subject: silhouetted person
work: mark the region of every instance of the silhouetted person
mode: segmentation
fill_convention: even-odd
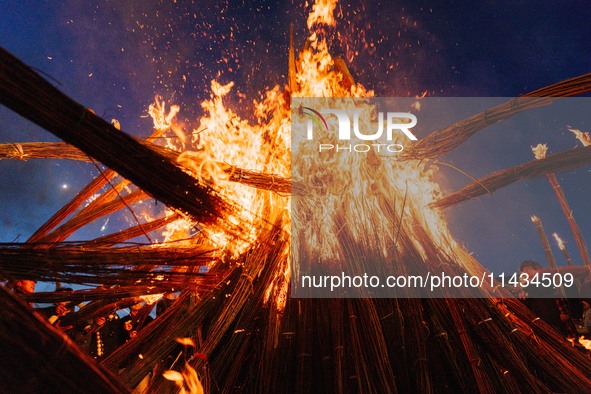
[[[525,305],[537,316],[557,330],[562,332],[563,330],[561,320],[560,312],[557,306],[553,287],[533,286],[531,285],[523,289],[527,292],[527,296],[524,301]],[[521,263],[520,268],[520,272],[528,275],[528,278],[532,278],[536,273],[542,269],[540,264],[533,260],[526,260]]]
[[[52,306],[41,308],[34,309],[36,312],[40,314],[51,324],[62,329],[66,329],[69,327],[61,327],[60,323],[62,318],[72,311],[68,307],[68,301],[61,301],[56,303]],[[70,292],[73,290],[70,288],[63,287],[61,288],[56,288],[55,292]]]
[[[121,341],[120,338],[120,319],[116,313],[112,313],[104,317],[96,318],[91,326],[90,326],[88,334],[90,337],[88,345],[88,353],[94,358],[99,361],[107,357],[119,347]]]
[[[149,310],[142,311],[145,302],[141,301],[129,307],[130,313],[128,316],[123,317],[120,321],[120,343],[122,344],[133,338],[137,336],[138,331],[142,329],[146,325],[154,319],[148,315]]]
[[[175,294],[172,292],[168,292],[170,293],[165,293],[163,297],[159,300],[158,301],[156,305],[156,315],[157,317],[161,315],[174,303],[175,299]]]

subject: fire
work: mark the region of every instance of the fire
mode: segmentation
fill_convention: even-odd
[[[309,219],[328,224],[321,229],[303,229],[305,238],[292,236],[292,244],[304,239],[326,259],[340,258],[344,253],[338,245],[338,232],[343,229],[335,225],[342,216],[342,207],[356,221],[343,224],[356,240],[366,239],[369,234],[376,234],[372,244],[386,259],[410,246],[404,243],[397,243],[397,232],[402,227],[423,259],[427,260],[430,253],[423,244],[426,236],[444,253],[466,269],[473,270],[476,264],[452,237],[440,212],[428,207],[443,194],[434,179],[437,168],[428,162],[400,161],[381,157],[375,154],[318,157],[304,141],[291,141],[290,102],[279,85],[264,92],[262,100],[254,101],[254,121],[243,119],[227,105],[227,97],[233,87],[233,83],[222,84],[214,80],[211,84],[211,97],[200,104],[205,114],[199,120],[199,133],[193,133],[190,139],[179,139],[187,149],[177,142],[174,148],[183,151],[177,160],[199,180],[215,187],[223,197],[240,207],[240,211],[229,220],[245,229],[246,235],[239,240],[222,233],[201,229],[217,247],[235,257],[246,251],[277,218],[287,215],[288,219],[283,221],[283,230],[288,238],[291,234],[291,219],[298,229]],[[337,1],[317,0],[313,6],[308,21],[310,35],[295,64],[295,86],[290,86],[291,97],[341,97],[345,106],[347,98],[369,98],[375,95],[360,84],[344,83],[344,74],[329,52],[326,40],[315,29],[335,25],[334,12]],[[290,212],[290,197],[229,181],[225,164],[299,181],[319,175],[318,171],[328,164],[343,176],[327,186],[335,192],[333,198],[317,195],[310,189],[304,207],[298,207],[296,212]],[[267,291],[265,298],[281,310],[287,298],[290,273],[289,258],[286,254],[284,266],[276,268],[277,276]],[[179,109],[173,106],[166,116],[164,103],[157,101],[150,110],[157,128],[174,129],[174,116]],[[185,238],[192,222],[180,220],[167,227],[166,240]],[[370,114],[376,111],[369,103],[362,110]],[[395,211],[391,216],[371,213]],[[396,252],[388,247],[395,243]],[[292,168],[292,159],[299,164]],[[364,124],[368,128],[376,125]]]
[[[292,149],[293,159],[301,168],[293,168],[292,179],[307,181],[318,174],[319,169],[328,165],[342,175],[342,180],[337,179],[332,183],[335,196],[332,200],[324,197],[316,199],[310,194],[308,207],[302,210],[302,217],[298,219],[300,208],[292,219],[305,221],[307,217],[322,218],[322,223],[335,223],[345,201],[349,204],[346,217],[355,217],[355,225],[349,226],[349,230],[357,240],[372,234],[376,234],[375,246],[382,251],[383,257],[392,257],[392,251],[387,248],[396,236],[391,229],[401,227],[410,234],[410,240],[425,260],[429,254],[423,247],[424,231],[443,252],[449,255],[457,255],[455,260],[469,270],[475,265],[459,247],[449,232],[446,222],[439,211],[427,207],[441,195],[440,187],[434,180],[437,168],[429,163],[414,161],[385,160],[370,153],[366,157],[362,155],[330,156],[312,158],[314,149],[303,141],[295,141]],[[328,8],[324,2],[317,2],[308,20],[311,35],[296,64],[296,74],[297,88],[291,93],[297,97],[373,97],[375,93],[358,84],[349,85],[343,83],[344,77],[329,52],[326,41],[314,31],[314,26],[321,23],[332,25],[331,18],[318,18],[315,11]],[[341,257],[342,251],[337,242],[337,233],[343,229],[323,226],[322,230],[315,232],[311,230],[303,237],[311,244],[311,248],[319,250],[322,259],[331,260]],[[393,223],[392,218],[378,213],[384,211],[384,205],[398,208],[397,214],[403,216],[399,223]],[[338,190],[348,177],[352,187],[347,190]],[[367,106],[360,111],[375,114],[375,108]],[[363,128],[375,130],[375,124],[364,124]],[[396,244],[399,251],[403,251],[404,245]],[[378,196],[370,202],[366,196]],[[297,237],[292,237],[292,242],[299,242]],[[304,136],[301,130],[292,131]],[[368,115],[360,119],[371,119]]]
[[[546,155],[548,148],[546,144],[539,144],[536,146],[531,148],[534,155],[537,160],[543,159],[547,156]]]
[[[165,371],[162,375],[165,379],[175,382],[180,393],[185,394],[201,394],[205,393],[205,391],[200,380],[196,370],[186,363],[184,369],[182,373],[172,370]]]
[[[336,22],[333,14],[337,4],[337,0],[317,0],[313,6],[312,5],[312,10],[308,18],[307,23],[308,29],[312,30],[313,26],[317,24],[324,24],[328,26],[334,26]]]
[[[579,343],[588,350],[591,350],[591,340],[584,338],[586,337],[581,336],[580,338],[579,336]]]
[[[563,251],[565,250],[565,246],[564,242],[555,231],[553,234],[552,234],[557,243],[558,246],[561,251]]]
[[[570,129],[569,127],[569,131],[571,131],[575,136],[585,147],[591,145],[591,135],[587,132],[581,132],[580,130],[576,129]]]
[[[159,301],[164,295],[165,294],[160,293],[159,294],[155,294],[143,295],[139,297],[146,303],[146,304],[151,305]]]
[[[379,206],[362,206],[367,202],[365,196],[380,193],[386,204],[393,206],[402,206],[402,196],[407,196],[403,224],[406,231],[414,232],[419,220],[421,229],[426,229],[434,240],[444,251],[451,252],[457,245],[450,235],[445,222],[438,211],[427,208],[428,204],[436,200],[441,194],[439,186],[432,180],[437,168],[421,162],[400,162],[393,160],[388,162],[368,153],[367,157],[360,155],[313,157],[314,147],[305,141],[295,141],[292,150],[294,161],[303,167],[293,169],[292,178],[309,183],[312,177],[318,176],[319,168],[328,165],[339,170],[334,173],[340,173],[344,178],[333,181],[335,195],[339,194],[338,188],[350,177],[350,184],[357,185],[328,201],[323,195],[322,204],[311,196],[309,206],[303,210],[313,212],[306,217],[323,218],[323,222],[334,223],[342,205],[344,195],[349,203],[351,218],[361,214],[356,220],[356,224],[349,229],[357,239],[375,232],[381,239],[377,242],[386,258],[390,255],[386,246],[391,239],[393,224],[389,218],[378,215],[367,215],[368,212],[378,212],[383,208]],[[343,75],[338,69],[328,50],[326,41],[313,31],[304,50],[300,55],[296,68],[297,91],[292,92],[295,97],[373,97],[374,93],[357,84],[348,87],[343,82]],[[337,242],[337,228],[332,233],[326,225],[320,233],[309,233],[304,237],[313,244],[312,248],[320,250],[323,258],[328,260],[338,258],[341,252]],[[421,251],[426,260],[427,255],[420,241],[422,235],[415,233],[413,237],[415,247]],[[367,105],[360,111],[369,113],[376,112],[374,107]],[[374,124],[363,124],[363,128],[376,129]],[[378,179],[370,179],[368,174],[378,174]],[[294,134],[305,135],[302,130],[293,130]],[[344,107],[347,103],[347,99],[342,99]],[[368,120],[370,116],[359,117]],[[337,141],[325,141],[332,144]],[[330,138],[328,135],[319,138]],[[292,238],[292,242],[298,241]]]
[[[177,105],[172,105],[168,114],[166,111],[166,106],[165,102],[161,98],[157,96],[154,103],[149,106],[148,113],[152,117],[154,124],[155,130],[159,130],[163,131],[170,130],[179,130],[173,125],[173,120],[180,110],[180,107]],[[169,147],[173,148],[174,144]]]

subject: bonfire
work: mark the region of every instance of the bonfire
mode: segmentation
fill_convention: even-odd
[[[382,250],[387,257],[399,262],[399,272],[426,272],[436,267],[455,274],[487,275],[487,271],[451,236],[442,209],[524,178],[548,174],[590,163],[589,147],[556,154],[481,179],[453,195],[443,196],[428,162],[452,150],[484,127],[531,108],[548,104],[554,97],[576,95],[591,91],[591,74],[531,92],[527,100],[506,103],[429,135],[410,147],[398,161],[383,161],[378,157],[334,164],[343,170],[354,168],[355,187],[343,191],[328,204],[319,190],[310,189],[305,177],[319,168],[292,151],[291,118],[300,109],[291,107],[301,97],[371,98],[374,94],[353,79],[342,59],[332,57],[321,29],[336,23],[333,14],[337,2],[317,1],[308,18],[309,37],[299,54],[291,43],[287,86],[270,88],[255,105],[257,122],[242,120],[223,100],[233,87],[212,81],[211,98],[201,104],[205,113],[196,132],[185,134],[174,124],[178,107],[168,107],[158,99],[150,109],[156,129],[150,138],[141,141],[125,133],[58,91],[37,73],[4,50],[0,52],[0,102],[61,138],[63,143],[17,143],[0,145],[0,157],[13,159],[60,158],[94,162],[101,173],[24,243],[1,245],[0,270],[3,280],[22,278],[92,286],[67,294],[56,292],[28,294],[26,302],[67,302],[84,305],[66,317],[66,326],[128,306],[140,296],[152,303],[165,293],[181,292],[176,303],[98,365],[74,346],[67,336],[35,317],[22,302],[0,288],[2,309],[0,340],[4,352],[0,375],[10,385],[33,385],[40,390],[120,392],[132,389],[150,374],[149,392],[185,391],[314,392],[586,392],[591,385],[591,368],[586,358],[503,289],[480,289],[476,298],[390,298],[311,299],[291,297],[290,288],[300,273],[293,265],[290,246],[327,261],[351,252],[361,259],[368,250]],[[136,226],[86,242],[65,242],[73,232],[109,214],[154,197],[169,207],[162,217],[135,216]],[[180,373],[161,361],[179,349],[179,340],[183,347]],[[358,195],[373,183],[363,175],[369,171],[381,181],[369,198]],[[308,229],[304,223],[310,218],[328,223],[327,227]],[[365,245],[363,235],[370,231],[379,235],[375,245]],[[150,235],[156,231],[165,234],[164,242],[154,243]],[[343,211],[361,219],[353,224],[344,219]],[[140,236],[148,241],[142,245],[125,243]],[[178,137],[160,145],[162,135]],[[99,162],[110,168],[102,172]],[[351,270],[361,269],[349,261]]]

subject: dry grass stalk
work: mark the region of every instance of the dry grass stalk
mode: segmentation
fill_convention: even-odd
[[[39,239],[38,243],[52,243],[66,240],[70,235],[78,229],[96,220],[97,219],[117,211],[128,205],[141,201],[150,197],[142,191],[144,190],[138,189],[120,199],[117,199],[96,207],[97,208],[91,210],[87,209],[77,215],[73,218],[44,237]]]
[[[111,234],[106,235],[87,242],[85,245],[89,245],[111,246],[134,238],[161,228],[174,221],[180,219],[181,216],[177,214],[173,214],[162,218],[158,219],[139,225]]]

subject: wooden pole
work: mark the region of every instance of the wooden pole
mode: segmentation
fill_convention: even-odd
[[[556,262],[554,257],[550,246],[549,241],[544,230],[543,225],[540,219],[536,216],[532,214],[531,219],[535,226],[540,238],[546,257],[548,263],[548,267],[552,269],[556,269],[557,267]]]
[[[554,235],[553,236],[557,242],[557,244],[559,248],[563,254],[566,260],[568,266],[574,266],[574,264],[568,251],[564,243],[560,238],[556,232],[552,234]]]
[[[591,266],[591,260],[589,256],[588,249],[583,237],[582,233],[575,219],[567,201],[564,193],[554,174],[550,172],[547,176],[552,186],[565,216],[573,234],[579,252],[583,261],[586,266]]]
[[[564,193],[554,173],[551,172],[547,173],[547,177],[555,193],[572,232],[580,254],[583,261],[586,266],[591,266],[591,260],[589,256],[588,249],[583,237],[582,233],[574,217]],[[546,158],[547,146],[546,144],[539,144],[535,147],[532,147],[532,152],[537,160],[541,160]]]

